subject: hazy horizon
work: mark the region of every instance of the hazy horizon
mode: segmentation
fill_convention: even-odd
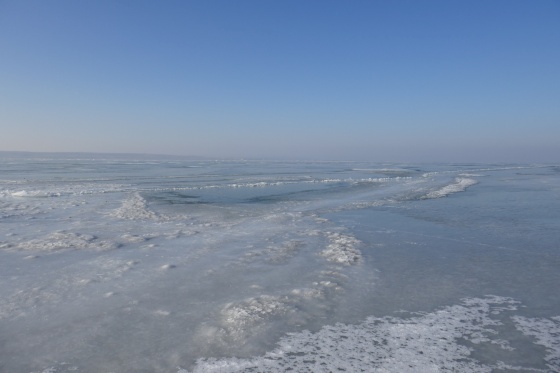
[[[69,159],[112,159],[135,160],[140,161],[144,160],[181,161],[215,161],[234,162],[238,161],[255,162],[307,162],[312,163],[316,162],[321,163],[358,163],[387,164],[425,164],[455,164],[488,165],[493,164],[497,165],[501,164],[505,165],[509,164],[516,165],[550,165],[557,164],[559,161],[522,161],[498,160],[473,161],[457,160],[422,160],[418,161],[410,159],[384,160],[376,160],[353,158],[340,158],[336,159],[322,158],[275,157],[217,157],[207,156],[172,154],[148,153],[106,152],[42,151],[8,151],[0,150],[0,158],[39,158],[68,160]]]
[[[388,162],[560,162],[560,2],[478,1],[461,3],[441,1],[351,2],[334,1],[230,2],[96,2],[86,3],[61,0],[47,2],[5,1],[0,4],[0,47],[4,53],[0,63],[0,151],[165,154],[163,155],[227,159],[346,160]]]

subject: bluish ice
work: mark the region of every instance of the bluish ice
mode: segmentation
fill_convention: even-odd
[[[4,153],[0,154],[0,372],[309,372],[560,372],[560,166],[504,164],[386,164],[362,162],[298,162],[189,160],[166,158],[69,155],[62,156]]]

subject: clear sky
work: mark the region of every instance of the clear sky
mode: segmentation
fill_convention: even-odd
[[[129,152],[225,157],[397,161],[470,161],[560,162],[560,0],[381,1],[281,0],[82,1],[0,0],[0,150],[46,151]]]

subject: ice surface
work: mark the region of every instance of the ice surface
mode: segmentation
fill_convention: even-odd
[[[46,252],[50,252],[62,250],[75,249],[100,250],[110,250],[119,247],[116,243],[104,240],[100,240],[94,235],[85,234],[63,231],[58,231],[43,237],[18,244],[16,248],[20,250],[28,250]]]
[[[559,174],[556,168],[465,165],[427,165],[320,162],[225,162],[69,160],[35,159],[1,164],[0,213],[0,372],[96,372],[259,371],[356,371],[532,371],[558,370],[558,300],[550,284],[558,284],[557,271],[550,270],[557,259]],[[527,307],[514,310],[517,305],[511,298],[483,297],[486,293],[521,297]],[[433,203],[426,201],[466,190],[477,182],[486,186]],[[411,312],[398,314],[400,307]]]
[[[466,340],[475,345],[496,344],[506,350],[512,350],[506,341],[500,340],[495,327],[503,325],[496,317],[504,312],[517,310],[517,302],[509,298],[490,296],[485,298],[464,299],[463,303],[419,316],[412,316],[408,318],[390,317],[370,317],[362,323],[356,325],[338,324],[324,327],[316,333],[305,331],[291,334],[280,341],[277,348],[263,356],[244,359],[235,358],[223,359],[201,359],[193,369],[193,373],[214,372],[226,373],[231,372],[330,372],[334,371],[355,372],[491,372],[505,365],[500,360],[491,365],[482,363],[472,357],[472,349],[461,341]],[[539,334],[539,342],[555,350],[548,359],[551,363],[550,368],[557,369],[557,326],[552,320],[530,321],[517,319],[523,323],[525,334]],[[547,371],[528,367],[508,367],[514,369],[543,372]],[[552,323],[556,328],[551,330],[545,323]],[[179,368],[179,372],[188,372]]]
[[[34,314],[41,309],[58,305],[71,298],[79,298],[88,299],[82,293],[91,293],[96,285],[107,283],[113,283],[124,276],[136,266],[137,262],[124,260],[116,258],[99,257],[87,263],[66,268],[56,273],[56,278],[46,282],[39,275],[25,286],[17,285],[5,294],[0,305],[0,320],[4,319],[13,321]],[[39,261],[41,257],[33,257]]]
[[[23,190],[11,193],[12,197],[56,197],[61,196],[61,193],[57,192],[53,192],[35,191],[30,192]]]
[[[344,291],[342,275],[335,271],[322,273],[322,280],[313,282],[302,288],[296,288],[278,295],[264,295],[248,298],[240,302],[224,304],[219,314],[219,319],[217,323],[204,325],[198,330],[199,338],[209,344],[220,346],[243,345],[248,343],[255,338],[260,338],[280,324],[300,327],[307,324],[312,319],[323,316],[332,311],[336,296]]]
[[[526,335],[532,336],[536,339],[535,343],[546,347],[547,351],[545,358],[550,369],[556,372],[560,371],[560,316],[552,317],[550,319],[542,318],[529,318],[521,316],[512,316],[513,319],[516,324],[516,327]]]

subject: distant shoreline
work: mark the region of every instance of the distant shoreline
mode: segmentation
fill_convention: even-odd
[[[26,157],[37,158],[58,158],[63,159],[73,158],[80,159],[113,159],[158,160],[169,160],[173,159],[178,160],[213,160],[214,158],[199,156],[168,155],[162,154],[138,153],[113,153],[91,152],[44,152],[22,151],[0,151],[0,157],[5,157],[22,158]]]
[[[475,161],[422,161],[390,160],[329,159],[310,159],[266,157],[214,157],[191,155],[154,154],[150,153],[114,153],[92,152],[45,152],[23,151],[6,151],[0,150],[0,159],[12,158],[21,159],[27,158],[38,159],[110,160],[163,161],[207,161],[244,162],[293,162],[297,163],[301,162],[322,163],[373,163],[382,165],[409,164],[413,164],[417,165],[424,164],[434,164],[462,166],[499,165],[522,165],[541,166],[558,165],[559,162],[552,161],[546,162],[485,161],[487,162]]]

